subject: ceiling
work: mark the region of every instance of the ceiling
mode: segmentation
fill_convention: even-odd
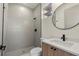
[[[29,8],[33,9],[40,3],[24,3],[21,5],[27,6]]]

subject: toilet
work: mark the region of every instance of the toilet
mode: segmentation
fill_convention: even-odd
[[[36,48],[31,49],[30,53],[32,57],[33,56],[41,56],[42,54],[42,48],[38,47],[34,47]]]

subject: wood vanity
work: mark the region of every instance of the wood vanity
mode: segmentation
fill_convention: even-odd
[[[42,52],[43,56],[74,56],[74,55],[68,52],[62,50],[54,46],[52,46],[46,43],[42,42]]]

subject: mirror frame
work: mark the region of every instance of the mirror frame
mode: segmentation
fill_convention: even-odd
[[[55,12],[58,10],[56,9],[60,9],[58,8],[65,4],[66,3],[63,3],[57,7],[52,14],[52,22],[55,28],[56,27],[58,29],[62,30],[66,30],[71,29],[77,26],[78,24],[79,26],[79,23],[78,23],[71,27],[67,28],[61,28],[57,27],[54,21],[55,21]]]

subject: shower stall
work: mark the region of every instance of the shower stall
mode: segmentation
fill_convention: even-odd
[[[31,3],[27,4],[29,3],[24,4],[18,3],[20,4],[16,3],[7,3],[9,4],[5,3],[0,3],[0,55],[3,56],[19,56],[31,50],[31,48],[32,48],[38,45],[37,41],[38,42],[40,41],[41,31],[41,22],[40,24],[41,20],[41,4],[38,4],[34,7],[36,8],[32,9],[27,6],[25,5],[30,5],[31,5]],[[36,20],[34,22],[33,18],[35,18],[36,16]],[[35,29],[37,29],[37,32],[35,32]],[[32,5],[35,5],[37,4],[34,4]]]

